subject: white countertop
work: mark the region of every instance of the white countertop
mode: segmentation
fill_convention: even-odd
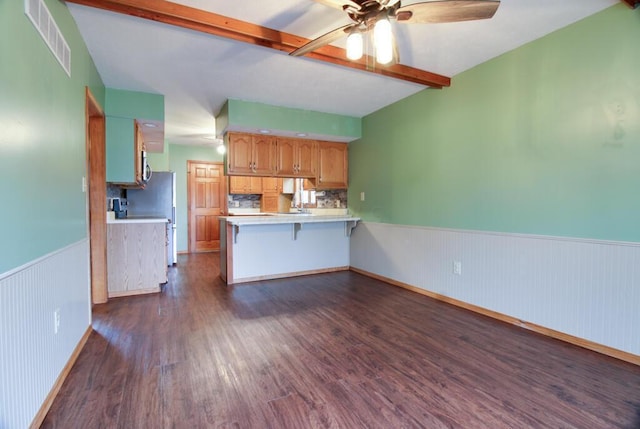
[[[107,219],[107,224],[114,224],[137,223],[167,223],[170,221],[166,218],[152,217],[130,217],[119,219],[112,218],[108,216]]]
[[[246,215],[222,216],[219,218],[232,225],[260,225],[279,224],[302,223],[344,222],[351,221],[355,222],[361,219],[350,215],[325,215],[303,214],[280,214],[266,215],[254,214],[252,215]]]

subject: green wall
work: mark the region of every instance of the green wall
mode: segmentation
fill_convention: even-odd
[[[230,99],[225,104],[216,118],[216,133],[220,136],[228,129],[240,129],[245,130],[262,128],[277,131],[287,131],[338,137],[350,141],[361,137],[361,118],[314,111],[275,106],[259,103]]]
[[[423,91],[363,118],[363,138],[350,144],[350,209],[365,220],[397,224],[632,241],[640,241],[640,82],[638,75],[640,68],[640,12],[620,4],[456,76],[450,89]],[[366,201],[360,202],[360,191],[365,191]]]
[[[169,163],[169,152],[168,143],[165,143],[164,147],[164,151],[161,153],[147,153],[147,161],[153,171],[166,171],[170,170]]]
[[[164,96],[159,94],[122,90],[110,88],[105,88],[105,95],[106,102],[105,109],[105,114],[109,116],[145,120],[149,120],[164,121]]]
[[[0,273],[4,272],[87,237],[86,194],[82,192],[82,177],[86,175],[85,124],[85,86],[89,86],[99,103],[104,106],[104,86],[73,20],[64,3],[54,0],[47,0],[46,3],[71,49],[72,67],[71,78],[67,75],[24,13],[24,1],[0,1],[0,114],[0,194],[3,200],[2,218],[3,230],[0,251]]]
[[[218,154],[215,147],[175,145],[177,144],[169,144],[169,169],[176,172],[176,208],[177,248],[178,252],[187,251],[188,247],[187,190],[187,161],[223,161],[222,155]]]

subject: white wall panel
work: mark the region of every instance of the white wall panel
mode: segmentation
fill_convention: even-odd
[[[362,222],[354,230],[351,239],[351,267],[363,270],[548,328],[640,356],[640,244],[578,239],[442,229]],[[462,265],[461,275],[453,274],[453,261],[460,261]]]
[[[237,241],[233,246],[233,266],[234,278],[239,281],[248,278],[254,278],[264,276],[275,276],[285,273],[303,272],[349,266],[349,238],[345,232],[345,222],[303,223],[293,239],[293,224],[242,225],[236,237]]]
[[[0,429],[25,428],[29,426],[91,322],[88,241],[83,240],[19,268],[0,275]],[[60,323],[58,334],[54,333],[54,311],[60,308]]]

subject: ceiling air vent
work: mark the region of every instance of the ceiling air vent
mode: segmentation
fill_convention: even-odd
[[[54,55],[69,77],[71,77],[71,54],[70,49],[65,39],[54,20],[49,10],[43,0],[25,0],[25,13],[38,31]]]

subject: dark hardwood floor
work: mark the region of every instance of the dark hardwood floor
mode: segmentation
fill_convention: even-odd
[[[50,428],[486,428],[640,428],[640,367],[610,358],[477,315],[349,271],[227,287],[218,278],[218,254],[181,255],[162,294],[115,299],[94,308],[93,332],[41,427]]]

